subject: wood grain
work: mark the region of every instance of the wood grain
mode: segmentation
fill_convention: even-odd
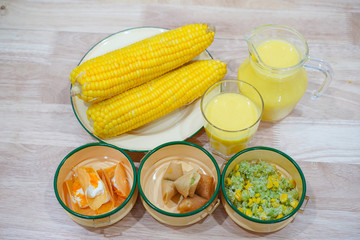
[[[360,234],[360,208],[358,204],[360,197],[360,43],[360,2],[353,0],[338,1],[332,0],[275,1],[191,0],[119,1],[41,0],[0,0],[0,44],[0,239],[88,239],[111,238],[142,239],[187,239],[195,236],[200,239],[238,238],[283,239],[358,239]],[[142,26],[154,26],[173,28],[193,22],[207,22],[215,25],[217,30],[214,42],[208,49],[214,57],[225,61],[228,65],[227,78],[236,78],[238,67],[248,54],[246,43],[242,40],[245,33],[255,26],[272,23],[289,25],[301,32],[308,41],[311,56],[321,58],[329,62],[334,70],[334,80],[323,96],[314,101],[310,99],[311,91],[320,86],[320,76],[311,72],[309,86],[305,95],[291,115],[279,123],[262,123],[250,146],[267,146],[280,149],[294,158],[305,174],[310,200],[303,214],[298,214],[295,221],[282,230],[269,234],[260,234],[249,232],[239,227],[229,218],[221,204],[210,216],[198,223],[187,227],[172,227],[159,223],[148,214],[139,199],[134,208],[123,220],[111,226],[97,229],[82,227],[71,220],[56,200],[53,189],[54,174],[61,160],[73,149],[87,143],[96,141],[81,126],[75,117],[70,103],[68,78],[71,71],[90,48],[108,35],[128,28]],[[203,130],[188,140],[209,149],[206,135]],[[144,153],[128,152],[137,167]],[[222,159],[215,156],[219,166],[223,163]]]

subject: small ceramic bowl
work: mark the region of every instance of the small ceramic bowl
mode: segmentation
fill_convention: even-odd
[[[121,149],[109,144],[103,143],[92,143],[81,146],[69,153],[61,162],[56,171],[54,179],[54,189],[56,197],[61,205],[69,216],[76,222],[84,226],[91,227],[101,227],[110,225],[116,223],[126,216],[135,204],[137,198],[138,192],[136,184],[136,169],[130,157]],[[106,159],[121,160],[125,168],[130,186],[130,194],[122,204],[116,208],[102,215],[90,216],[80,214],[70,209],[65,203],[66,202],[64,190],[64,182],[74,166],[77,166],[78,164],[93,159],[100,159],[106,162]]]
[[[151,216],[160,222],[168,225],[177,226],[183,226],[193,224],[204,218],[213,212],[219,204],[218,193],[220,186],[220,171],[216,161],[209,152],[197,145],[183,141],[165,143],[157,147],[144,156],[140,164],[138,172],[138,185],[142,203]],[[161,171],[164,170],[173,159],[182,160],[182,164],[190,164],[197,167],[214,178],[214,192],[210,199],[201,207],[191,212],[185,213],[177,213],[168,209],[164,209],[164,204],[161,196],[161,182],[162,178]]]
[[[223,205],[227,213],[234,222],[245,229],[256,232],[273,232],[281,229],[294,220],[295,217],[298,212],[303,212],[309,198],[306,195],[306,181],[301,169],[295,161],[291,157],[280,151],[272,148],[264,147],[252,147],[254,148],[249,148],[242,151],[233,156],[226,164],[223,170],[221,180],[221,191],[222,189],[221,200]],[[226,195],[225,188],[225,180],[234,167],[241,161],[249,161],[256,160],[258,159],[276,165],[278,169],[282,169],[285,173],[293,178],[296,183],[296,188],[299,193],[300,198],[298,206],[289,214],[279,219],[266,221],[253,218],[250,217],[241,212],[234,206]]]

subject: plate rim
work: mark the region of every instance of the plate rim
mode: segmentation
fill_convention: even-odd
[[[77,66],[79,66],[83,60],[89,53],[91,51],[97,46],[103,42],[117,34],[128,31],[139,29],[150,29],[148,28],[164,30],[167,31],[171,30],[170,29],[161,27],[148,26],[145,26],[141,27],[135,27],[122,30],[119,31],[111,34],[99,41],[90,48],[83,56],[78,63]],[[73,97],[76,97],[70,95],[70,99],[73,112],[78,122],[79,122],[83,129],[85,129],[88,134],[97,140],[102,143],[111,144],[105,140],[102,139],[98,137],[94,134],[89,131],[84,125],[79,118],[79,117],[75,109],[74,104]],[[149,151],[153,149],[142,150],[132,149],[128,149],[117,145],[115,146],[123,150],[131,152],[139,152],[141,153]],[[185,141],[193,137],[194,136],[203,129],[203,126],[189,136],[183,139],[179,140],[180,141]],[[205,51],[209,56],[212,59],[214,59],[210,52],[206,49],[205,50]],[[70,84],[70,89],[71,91],[72,84]]]

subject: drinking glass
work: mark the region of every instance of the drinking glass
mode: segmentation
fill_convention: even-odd
[[[222,80],[209,87],[204,94],[201,100],[201,110],[204,120],[204,127],[207,134],[212,152],[226,159],[228,159],[236,153],[246,148],[249,142],[257,131],[263,111],[264,105],[263,100],[259,92],[251,85],[240,80]]]

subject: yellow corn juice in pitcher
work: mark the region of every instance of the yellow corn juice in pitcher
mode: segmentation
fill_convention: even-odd
[[[205,124],[205,130],[209,138],[210,144],[214,149],[226,155],[234,154],[244,149],[249,141],[256,131],[259,117],[261,113],[258,107],[250,99],[243,95],[236,93],[221,93],[209,101],[205,108],[205,115],[209,123]]]
[[[262,120],[267,121],[277,121],[282,119],[288,115],[293,110],[295,106],[302,97],[307,87],[307,75],[304,68],[290,68],[300,63],[300,58],[298,50],[290,43],[286,41],[277,39],[269,39],[255,46],[257,54],[257,56],[252,55],[242,63],[238,71],[238,79],[249,83],[252,85],[259,91],[263,98],[264,104],[264,110]]]

